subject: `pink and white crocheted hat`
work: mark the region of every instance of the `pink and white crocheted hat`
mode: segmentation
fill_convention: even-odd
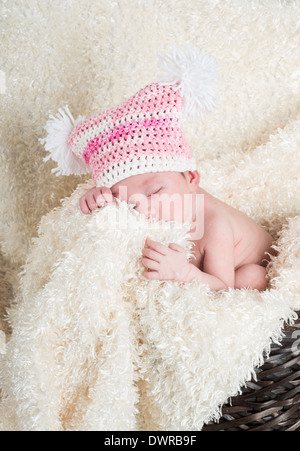
[[[203,111],[212,112],[218,99],[215,81],[218,77],[216,64],[213,57],[205,54],[203,50],[185,49],[174,49],[172,53],[160,58],[163,64],[161,69],[166,75],[158,82],[147,85],[128,100],[117,107],[102,112],[86,119],[80,115],[75,121],[67,106],[60,110],[56,118],[51,116],[45,128],[48,133],[47,137],[39,140],[50,154],[43,161],[47,161],[51,158],[58,163],[58,167],[52,170],[56,175],[85,174],[92,172],[93,181],[98,187],[105,186],[110,188],[120,181],[131,176],[151,172],[179,171],[196,170],[196,163],[182,130],[182,113],[195,117],[199,114],[203,120]]]

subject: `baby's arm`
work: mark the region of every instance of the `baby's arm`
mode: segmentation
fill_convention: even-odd
[[[190,270],[186,282],[190,282],[195,279],[200,281],[209,285],[210,289],[214,291],[235,287],[235,276],[234,253],[234,237],[232,228],[230,222],[225,219],[222,221],[217,221],[208,227],[206,233],[206,245],[204,250],[203,271],[191,264]]]

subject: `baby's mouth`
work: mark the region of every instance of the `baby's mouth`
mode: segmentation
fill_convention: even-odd
[[[196,231],[196,225],[195,224],[191,227],[190,232],[191,233],[192,233]]]

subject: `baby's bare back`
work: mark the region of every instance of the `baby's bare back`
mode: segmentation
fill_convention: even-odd
[[[253,263],[266,266],[270,258],[266,252],[274,256],[274,249],[270,248],[275,239],[270,234],[244,213],[215,198],[201,188],[201,192],[205,195],[205,210],[204,235],[202,239],[199,243],[200,247],[200,253],[204,256],[205,249],[207,242],[205,230],[205,226],[210,227],[211,222],[220,220],[223,223],[225,217],[230,223],[232,228],[234,239],[234,262],[235,270],[246,264]]]

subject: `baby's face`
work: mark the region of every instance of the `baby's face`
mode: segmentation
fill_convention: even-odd
[[[191,219],[193,212],[193,196],[198,186],[200,178],[197,171],[187,171],[183,174],[179,172],[172,172],[149,173],[132,176],[121,181],[111,187],[111,190],[114,196],[130,204],[135,204],[135,210],[149,218],[151,216],[158,220],[183,222]]]

